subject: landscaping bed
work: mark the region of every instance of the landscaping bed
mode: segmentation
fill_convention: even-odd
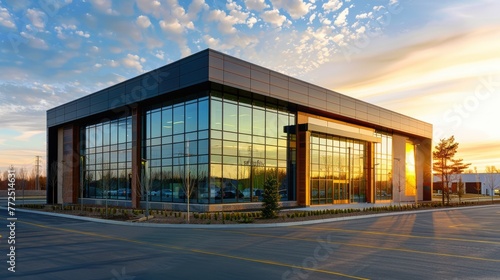
[[[364,208],[332,209],[322,209],[314,210],[314,208],[303,210],[285,209],[279,212],[277,218],[269,219],[263,219],[260,211],[230,212],[200,213],[190,212],[190,224],[227,224],[250,223],[262,224],[263,223],[275,223],[292,222],[325,219],[383,213],[409,211],[442,208],[475,206],[478,205],[491,205],[492,201],[466,201],[468,202],[454,203],[447,205],[443,205],[439,202],[435,202],[421,203],[417,206],[411,204],[407,205],[376,206]],[[105,208],[101,206],[83,206],[83,212],[80,205],[41,205],[33,204],[31,205],[25,205],[21,208],[37,210],[41,211],[104,219],[133,222],[146,223],[183,224],[187,223],[187,212],[183,212],[151,209],[147,218],[144,210],[112,207],[108,207],[107,212]],[[497,205],[500,201],[493,201]]]

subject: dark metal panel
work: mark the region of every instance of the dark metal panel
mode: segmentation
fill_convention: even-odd
[[[190,74],[182,75],[180,76],[179,83],[180,88],[186,87],[191,85],[208,81],[208,67],[206,68],[201,69],[188,73]]]
[[[91,100],[91,104],[92,106],[97,103],[106,102],[108,101],[108,91],[107,89],[98,92],[91,95],[90,96]]]
[[[76,101],[77,105],[77,110],[79,110],[90,106],[90,98],[91,97],[87,96],[85,97],[84,97]]]
[[[100,102],[102,103],[93,104],[90,108],[90,113],[93,114],[97,113],[102,112],[108,109],[108,102]]]

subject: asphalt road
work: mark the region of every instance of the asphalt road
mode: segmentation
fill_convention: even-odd
[[[16,273],[9,272],[7,239],[9,235],[5,209],[0,209],[2,216],[0,230],[0,279],[113,279],[117,280],[136,279],[363,279],[498,279],[500,275],[500,206],[487,207],[361,219],[305,226],[267,228],[202,229],[156,228],[113,225],[32,214],[18,212],[15,231],[16,249]]]

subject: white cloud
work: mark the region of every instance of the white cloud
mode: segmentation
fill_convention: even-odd
[[[343,4],[342,1],[338,0],[329,0],[328,2],[323,4],[323,6],[322,6],[326,13],[332,12],[336,11],[341,8]]]
[[[323,18],[321,21],[322,24],[327,25],[331,25],[332,21],[327,18]]]
[[[117,61],[113,60],[109,60],[108,63],[109,66],[115,68],[119,66],[121,64]]]
[[[137,0],[136,3],[139,8],[142,12],[153,14],[156,17],[158,17],[161,9],[161,4],[159,1],[143,0]]]
[[[62,26],[64,29],[75,30],[76,30],[77,27],[75,25],[71,24],[70,25],[62,24]]]
[[[164,60],[164,55],[165,55],[164,51],[160,50],[158,50],[155,55],[155,57],[156,57],[161,60]]]
[[[247,22],[247,26],[250,28],[252,28],[254,24],[258,22],[258,21],[255,17],[252,17],[248,18]]]
[[[281,27],[283,24],[287,19],[284,15],[280,15],[279,10],[275,10],[269,10],[262,13],[261,16],[264,21],[267,22],[276,27]]]
[[[269,7],[270,6],[265,3],[265,0],[246,0],[244,1],[247,8],[248,9],[250,10],[261,11]]]
[[[90,34],[80,30],[79,30],[74,33],[80,36],[85,38],[89,38],[90,36]]]
[[[118,12],[112,9],[112,1],[110,0],[90,0],[94,8],[103,13],[111,15],[118,15]]]
[[[47,43],[43,39],[36,37],[31,34],[24,32],[20,32],[21,36],[27,39],[28,39],[28,44],[33,48],[46,50],[48,47]]]
[[[140,57],[137,55],[127,54],[127,58],[126,56],[123,60],[122,58],[122,64],[126,67],[130,68],[134,68],[139,72],[144,72],[143,67],[141,63],[143,63],[146,61],[145,59]]]
[[[30,20],[33,26],[39,29],[43,30],[45,27],[45,25],[47,17],[45,13],[39,10],[35,9],[28,9],[26,13],[26,17]]]
[[[309,23],[311,23],[315,20],[317,15],[314,13],[309,17]]]
[[[237,21],[237,23],[245,23],[250,13],[248,12],[243,12],[241,6],[230,0],[228,0],[228,4],[227,2],[226,7],[230,12],[229,14],[234,17]]]
[[[274,9],[284,9],[293,19],[297,19],[302,17],[306,15],[309,11],[312,5],[311,3],[307,3],[307,5],[304,1],[300,0],[271,0],[272,5],[273,4]]]
[[[234,33],[238,30],[234,27],[235,24],[240,23],[245,23],[244,21],[242,22],[237,18],[232,15],[227,15],[225,11],[219,10],[214,10],[209,13],[208,20],[213,21],[219,22],[218,28],[221,33],[228,34]]]
[[[204,35],[203,38],[205,42],[206,45],[210,48],[221,50],[229,50],[234,48],[236,46],[233,44],[222,43],[220,39],[215,38],[209,35]]]
[[[335,25],[338,26],[345,26],[347,23],[347,16],[349,13],[349,8],[345,8],[337,17],[334,22]]]
[[[5,27],[15,29],[16,27],[11,15],[7,9],[2,7],[0,7],[0,25],[5,26]]]
[[[137,25],[143,28],[148,28],[151,24],[151,22],[148,16],[141,15],[137,17],[136,21]]]
[[[28,141],[34,136],[38,134],[40,134],[46,132],[42,130],[40,131],[23,131],[21,135],[15,137],[13,138],[19,141]]]
[[[161,20],[159,23],[162,30],[169,33],[178,34],[182,34],[184,30],[184,28],[179,22],[177,19],[172,19],[168,22]]]
[[[63,25],[54,27],[55,30],[57,34],[57,37],[62,40],[65,39],[66,39],[66,37],[63,32],[63,31],[68,30],[75,30],[77,29],[76,25],[72,24],[61,24]],[[78,34],[76,34],[81,36],[83,35]],[[81,34],[85,35],[83,33]],[[77,33],[79,32],[74,32]],[[89,36],[90,38],[90,35]]]
[[[189,19],[193,20],[193,19],[197,18],[197,14],[202,10],[206,10],[210,8],[209,7],[205,2],[205,0],[193,0],[188,9],[188,10],[187,14]]]
[[[363,19],[372,18],[373,13],[371,12],[367,13],[363,13],[358,15],[356,15],[356,19]]]
[[[96,63],[94,66],[94,67],[99,68],[103,67],[102,66],[102,64]]]

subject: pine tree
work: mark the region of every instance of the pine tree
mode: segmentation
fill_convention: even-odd
[[[263,200],[262,217],[266,219],[276,218],[279,210],[279,202],[280,198],[278,190],[278,186],[276,178],[271,177],[267,177],[264,183],[264,191],[262,197]]]
[[[442,196],[442,204],[444,204],[444,198],[447,197],[447,203],[450,204],[450,193],[449,184],[452,175],[456,174],[460,174],[470,166],[470,164],[463,163],[463,159],[454,159],[455,153],[456,155],[458,149],[459,143],[455,142],[454,135],[446,139],[441,139],[437,146],[436,144],[435,150],[433,153],[434,162],[433,165],[433,169],[441,175],[441,181],[443,193]]]

